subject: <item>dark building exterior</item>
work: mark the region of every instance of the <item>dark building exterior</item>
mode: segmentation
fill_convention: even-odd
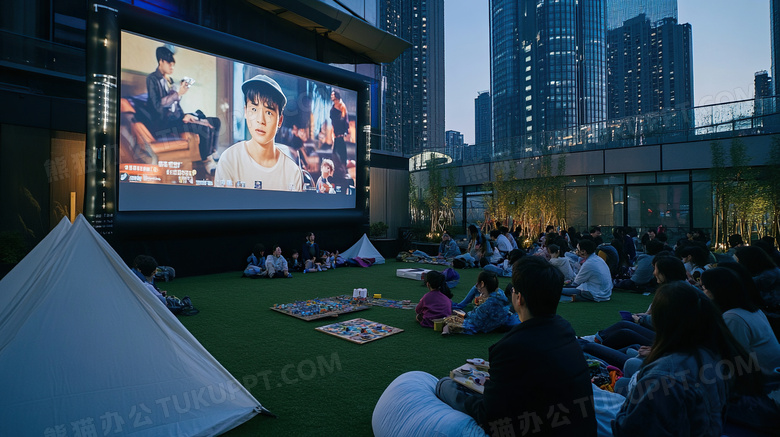
[[[755,95],[755,99],[760,99],[772,96],[772,79],[766,70],[761,70],[763,71],[756,72],[754,78]]]
[[[780,0],[771,0],[770,4],[771,26],[771,77],[776,79],[778,71],[778,62],[780,62]],[[772,89],[773,90],[772,94],[777,95],[775,82]]]
[[[674,18],[667,18],[652,24],[645,14],[640,15],[625,21],[623,26],[608,31],[608,59],[609,73],[608,88],[609,118],[613,119],[671,109],[686,109],[692,107],[693,93],[692,41],[690,24],[678,24]]]
[[[452,159],[457,160],[461,158],[463,153],[464,142],[464,138],[462,132],[451,130],[445,131],[446,144],[444,153],[452,158]]]
[[[165,0],[140,2],[99,0],[87,3],[75,0],[55,0],[48,2],[8,0],[0,6],[0,95],[0,153],[4,156],[0,169],[0,231],[20,235],[28,248],[47,234],[60,218],[82,213],[92,219],[84,207],[100,202],[99,196],[90,195],[90,181],[100,169],[89,164],[90,145],[88,107],[95,99],[88,96],[89,85],[95,81],[87,80],[88,12],[99,9],[87,5],[100,4],[102,10],[133,10],[157,23],[185,22],[186,26],[198,26],[206,31],[218,33],[215,38],[241,38],[258,51],[280,50],[286,58],[311,63],[318,62],[331,72],[335,65],[362,75],[373,106],[379,107],[379,65],[393,61],[409,44],[381,30],[376,23],[378,13],[376,0],[315,1],[205,1]],[[176,257],[204,244],[204,233],[182,230],[161,240],[158,231],[150,228],[146,234],[133,239],[118,232],[112,236],[121,255],[156,252],[159,263],[176,266]],[[232,228],[234,235],[225,237],[209,265],[193,264],[189,267],[201,273],[234,268],[229,261],[245,250],[247,229]],[[382,123],[377,111],[369,123],[378,130]],[[268,229],[270,235],[281,235],[285,223]],[[324,235],[329,231],[324,226],[315,231]],[[106,151],[108,166],[116,165]],[[166,26],[150,27],[150,34]],[[366,126],[358,126],[360,134],[367,131]],[[106,210],[116,206],[103,202]],[[383,41],[397,46],[390,50]],[[368,224],[367,207],[363,214]],[[382,164],[377,159],[372,168]],[[398,167],[409,168],[403,162]],[[106,40],[103,45],[115,42]]]
[[[490,92],[485,91],[484,92],[480,92],[475,100],[475,144],[489,143],[492,138],[492,113]]]
[[[565,0],[554,2],[491,0],[490,5],[491,88],[493,120],[493,138],[497,148],[510,150],[536,133],[572,128],[578,125],[606,120],[606,53],[605,10],[603,0]]]
[[[443,151],[445,142],[444,135],[444,2],[433,0],[381,0],[379,25],[382,29],[411,43],[411,47],[396,60],[382,67],[384,101],[383,106],[383,150],[409,155],[427,151]]]
[[[607,29],[611,30],[622,26],[624,21],[631,19],[641,14],[645,14],[647,18],[652,22],[656,22],[664,18],[678,18],[678,13],[677,0],[606,0],[607,16]]]

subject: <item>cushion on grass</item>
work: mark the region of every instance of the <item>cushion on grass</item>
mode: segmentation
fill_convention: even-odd
[[[375,406],[372,417],[372,426],[375,437],[429,436],[434,435],[439,437],[456,436],[486,436],[482,429],[470,416],[455,410],[436,397],[435,390],[438,379],[432,375],[419,371],[411,371],[398,376],[385,390]]]

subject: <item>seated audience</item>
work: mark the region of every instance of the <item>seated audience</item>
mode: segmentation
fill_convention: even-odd
[[[676,282],[659,286],[653,301],[656,338],[643,366],[635,376],[635,384],[630,384],[629,394],[612,424],[614,437],[644,435],[652,436],[677,435],[721,436],[723,429],[723,414],[729,398],[734,392],[761,393],[760,372],[721,371],[716,373],[716,369],[737,369],[749,360],[744,348],[734,339],[714,305],[697,289],[684,282]]]
[[[475,307],[465,315],[462,321],[456,317],[449,318],[442,334],[457,333],[473,334],[490,332],[506,324],[511,315],[509,311],[509,305],[504,291],[498,288],[498,278],[493,272],[481,271],[474,287],[480,294],[474,299]]]
[[[500,226],[499,229],[503,235],[507,238],[510,243],[513,250],[518,249],[519,249],[519,247],[514,237],[507,226]]]
[[[590,234],[596,246],[603,244],[603,240],[601,228],[600,226],[595,226],[590,230]]]
[[[679,255],[686,267],[688,275],[688,279],[693,285],[697,285],[700,281],[701,275],[704,271],[712,267],[710,260],[710,252],[705,248],[698,245],[693,245],[683,248],[679,251]]]
[[[775,239],[770,236],[765,236],[751,244],[765,251],[776,265],[780,267],[780,253],[775,247]]]
[[[293,272],[300,272],[304,271],[304,266],[302,261],[300,260],[299,253],[296,249],[292,254],[291,260],[288,261],[289,270]]]
[[[557,244],[553,244],[547,247],[550,254],[550,263],[560,270],[563,275],[564,281],[569,283],[573,282],[576,275],[568,258],[564,256],[561,256],[561,248]]]
[[[267,277],[270,278],[290,278],[293,276],[289,273],[287,260],[282,255],[282,250],[279,245],[275,245],[274,248],[273,253],[267,257],[266,261]]]
[[[134,260],[134,264],[133,269],[137,276],[139,276],[151,293],[161,301],[163,305],[167,306],[166,297],[166,291],[159,291],[154,284],[154,278],[158,265],[156,261],[153,257],[146,255],[138,255]]]
[[[744,242],[741,235],[737,234],[733,234],[728,237],[728,242],[729,248],[726,254],[733,257],[736,248],[744,246]]]
[[[733,397],[727,410],[727,420],[764,431],[780,430],[780,408],[766,395],[775,390],[780,389],[780,373],[774,370],[780,367],[780,346],[765,315],[750,298],[736,269],[720,267],[702,273],[702,290],[715,304],[722,313],[723,320],[731,333],[751,357],[755,359],[764,377],[764,393],[756,396]]]
[[[319,271],[318,266],[320,254],[320,247],[315,241],[315,236],[313,232],[309,232],[306,236],[306,240],[303,244],[300,254],[301,258],[303,259],[304,271]]]
[[[493,259],[499,259],[507,258],[510,251],[513,250],[511,243],[501,230],[495,229],[490,232],[491,237],[494,241],[494,245],[495,247]],[[497,256],[495,252],[499,252]]]
[[[648,291],[655,288],[656,283],[653,272],[655,267],[652,262],[655,255],[663,249],[663,245],[660,241],[652,240],[647,243],[646,253],[640,254],[636,257],[636,264],[630,279],[626,279],[618,282],[615,286],[617,288],[634,291]]]
[[[248,258],[247,256],[247,266],[243,273],[243,277],[257,278],[262,277],[267,275],[265,264],[266,258],[264,252],[264,245],[258,242],[254,247],[252,252]]]
[[[753,277],[756,286],[768,310],[772,312],[780,313],[780,270],[763,250],[754,246],[744,246],[736,249],[735,254],[735,259],[748,270]]]
[[[421,299],[415,309],[416,315],[416,319],[422,327],[433,328],[433,319],[442,319],[452,314],[452,294],[445,281],[445,276],[441,273],[437,271],[430,271],[426,276],[425,281],[428,291]]]
[[[489,264],[484,267],[484,270],[494,273],[499,276],[504,277],[511,277],[512,265],[523,256],[526,254],[520,249],[514,249],[509,252],[509,255],[507,259],[503,260],[501,264],[497,265]]]
[[[569,296],[573,296],[571,300],[578,301],[587,301],[598,302],[610,300],[613,284],[608,265],[600,257],[594,254],[596,248],[593,242],[585,239],[581,239],[577,247],[579,256],[585,259],[579,272],[576,276],[573,284],[569,287],[563,289],[562,294]]]
[[[439,246],[436,258],[439,261],[443,261],[448,259],[452,259],[461,255],[461,251],[458,245],[451,237],[447,231],[442,232],[442,240]],[[411,254],[430,261],[433,257],[421,250],[416,250]]]
[[[513,268],[513,281],[516,290],[512,295],[512,303],[522,323],[514,327],[500,340],[489,349],[490,376],[481,395],[456,383],[449,378],[440,379],[436,389],[437,396],[455,409],[471,416],[490,434],[522,436],[532,430],[539,435],[556,435],[597,436],[597,429],[589,371],[581,350],[575,340],[575,334],[570,324],[555,313],[561,296],[562,276],[556,268],[540,257],[523,257]]]

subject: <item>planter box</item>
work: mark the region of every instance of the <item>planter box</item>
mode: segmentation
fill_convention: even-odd
[[[412,242],[412,248],[415,250],[420,250],[426,253],[431,256],[435,256],[438,255],[439,243],[421,242]]]
[[[385,238],[369,238],[370,241],[381,255],[387,259],[395,259],[395,258],[400,250],[400,244],[397,239]]]

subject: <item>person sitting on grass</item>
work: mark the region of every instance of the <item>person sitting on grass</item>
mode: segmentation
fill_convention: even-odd
[[[274,248],[273,253],[266,258],[266,266],[268,278],[290,278],[293,276],[289,273],[287,260],[282,255],[282,250],[279,245],[275,245]]]
[[[578,255],[584,259],[580,270],[571,286],[562,290],[563,295],[572,296],[572,301],[584,301],[597,302],[608,301],[611,297],[613,285],[609,268],[604,260],[600,257],[594,254],[596,247],[593,241],[583,239],[578,243],[577,250]]]
[[[568,283],[572,283],[576,275],[573,270],[568,258],[564,256],[561,258],[561,249],[559,245],[555,244],[550,244],[547,248],[550,255],[550,263],[560,270],[564,278],[564,282],[568,281]]]
[[[715,304],[722,313],[725,324],[735,338],[755,360],[764,376],[764,393],[759,396],[738,396],[731,399],[726,416],[728,421],[755,428],[768,432],[780,429],[780,408],[766,395],[780,388],[780,374],[774,370],[780,367],[780,346],[765,315],[750,298],[743,284],[744,278],[749,279],[749,273],[737,264],[732,264],[728,267],[718,267],[703,272],[701,279],[702,290]]]
[[[293,272],[300,272],[304,270],[304,266],[302,261],[300,260],[298,251],[294,250],[290,261],[288,261],[289,270]]]
[[[415,309],[417,322],[423,327],[432,328],[434,319],[442,319],[452,314],[452,294],[445,281],[445,276],[441,273],[437,271],[429,271],[426,276],[425,281],[428,291],[420,300]]]
[[[448,318],[442,333],[445,335],[451,333],[458,333],[473,334],[481,332],[488,333],[506,324],[511,315],[509,311],[509,303],[503,290],[498,288],[498,279],[494,273],[483,271],[479,274],[475,287],[479,293],[475,300],[475,308],[466,314],[462,320],[454,316]]]
[[[714,304],[699,290],[685,282],[678,281],[658,287],[653,301],[654,321],[656,336],[650,352],[629,388],[629,393],[612,423],[614,437],[644,435],[694,435],[719,436],[723,434],[723,415],[729,398],[736,393],[752,394],[761,392],[761,371],[744,371],[745,364],[750,360],[744,348],[734,339]]]
[[[652,261],[656,254],[663,250],[663,243],[656,239],[648,241],[646,248],[646,253],[640,254],[636,257],[636,265],[630,279],[619,281],[615,284],[616,288],[632,291],[650,291],[654,289],[657,284],[654,278],[653,272],[654,268]]]
[[[518,260],[525,255],[524,251],[520,249],[514,249],[509,252],[508,258],[504,260],[501,264],[497,265],[491,264],[486,265],[483,269],[490,272],[494,273],[499,276],[504,277],[511,277],[512,271],[512,265]]]
[[[267,275],[265,264],[266,258],[264,253],[265,249],[263,244],[257,243],[254,247],[252,252],[248,258],[247,256],[247,266],[244,271],[242,277],[259,278]]]
[[[154,278],[158,266],[157,262],[153,257],[146,255],[138,255],[134,260],[134,265],[133,270],[142,280],[151,293],[160,300],[163,304],[167,306],[166,295],[166,291],[160,291],[154,284]]]
[[[512,304],[522,322],[514,327],[489,349],[490,377],[484,385],[484,394],[480,394],[461,385],[449,378],[442,378],[436,385],[436,395],[449,406],[472,417],[491,435],[529,435],[532,429],[535,435],[567,435],[587,437],[597,436],[597,426],[590,373],[583,354],[575,339],[574,330],[566,320],[556,314],[563,281],[561,273],[547,261],[539,257],[528,256],[521,259],[513,268],[512,283],[516,286],[512,297]]]

